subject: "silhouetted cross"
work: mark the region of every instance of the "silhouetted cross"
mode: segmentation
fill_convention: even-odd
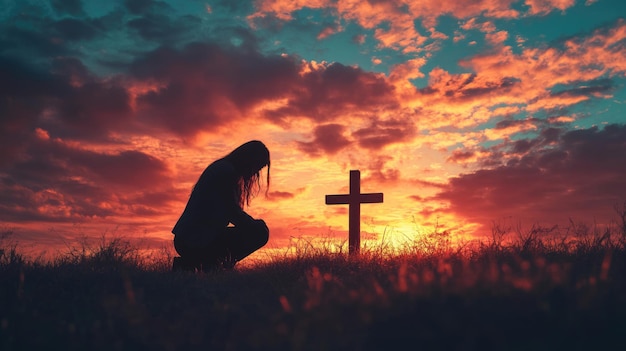
[[[350,183],[349,194],[333,195],[326,195],[325,203],[328,205],[341,204],[349,204],[349,254],[358,254],[360,250],[360,203],[383,203],[383,193],[360,193],[360,170],[350,170]]]

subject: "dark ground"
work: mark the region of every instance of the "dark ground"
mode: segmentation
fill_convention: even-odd
[[[534,249],[485,249],[468,254],[405,255],[388,258],[365,254],[359,260],[332,254],[284,259],[250,268],[206,274],[172,272],[163,267],[145,267],[125,258],[64,260],[54,263],[40,264],[4,258],[0,267],[0,350],[390,350],[394,349],[447,350],[617,350],[626,348],[626,251],[621,247],[596,246],[568,253],[556,250]]]

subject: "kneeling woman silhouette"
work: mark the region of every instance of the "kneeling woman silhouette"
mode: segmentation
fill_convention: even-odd
[[[250,201],[260,190],[260,170],[267,165],[267,190],[270,182],[270,159],[269,150],[262,142],[254,140],[243,144],[224,157],[213,162],[202,173],[192,191],[185,209],[173,229],[175,249],[181,257],[175,257],[173,266],[173,270],[212,271],[223,268],[230,269],[238,262],[266,244],[269,237],[269,230],[263,219],[254,219],[243,210],[244,205],[249,205]]]

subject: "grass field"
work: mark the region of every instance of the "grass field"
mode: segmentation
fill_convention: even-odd
[[[3,244],[0,253],[0,350],[383,350],[404,349],[427,350],[596,350],[623,349],[626,345],[626,231],[619,228],[599,231],[585,228],[559,236],[552,229],[536,228],[524,233],[506,233],[496,227],[487,243],[452,246],[440,236],[431,236],[399,252],[387,253],[382,250],[366,250],[358,258],[331,253],[323,247],[228,271],[205,274],[169,271],[169,258],[163,257],[148,263],[123,239],[110,240],[91,250],[74,250],[52,261],[40,262],[24,258],[15,245]]]

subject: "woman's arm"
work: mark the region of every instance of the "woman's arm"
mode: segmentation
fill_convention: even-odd
[[[233,224],[234,226],[243,228],[256,226],[258,221],[248,214],[237,205],[233,204],[229,212],[229,222]]]

